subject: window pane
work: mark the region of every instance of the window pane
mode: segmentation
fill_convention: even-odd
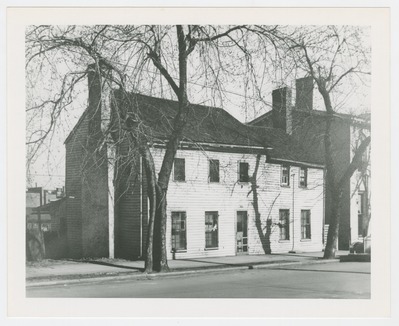
[[[310,210],[302,210],[301,213],[301,235],[302,239],[310,239],[311,237],[311,225],[310,214]]]
[[[239,165],[239,181],[242,182],[249,182],[249,177],[248,173],[249,171],[249,164],[245,162],[240,162]]]
[[[279,211],[280,232],[280,240],[289,240],[289,210],[283,209]]]
[[[238,232],[242,232],[244,237],[248,236],[247,235],[247,211],[238,211],[237,214],[237,224],[236,231]]]
[[[237,232],[242,232],[243,230],[243,224],[242,226],[243,222],[242,224],[243,220],[242,215],[240,213],[242,212],[237,212]]]
[[[186,248],[186,213],[184,212],[172,212],[172,249],[175,250],[185,250]]]
[[[217,248],[218,246],[218,213],[216,212],[206,212],[205,215],[205,232],[206,248]]]
[[[177,158],[175,158],[174,161],[174,181],[185,181],[185,159]]]
[[[209,163],[209,174],[210,182],[219,182],[219,160],[210,160]]]
[[[281,185],[285,185],[288,186],[289,184],[289,177],[290,179],[289,172],[289,166],[284,166],[284,164],[281,168]]]
[[[302,187],[306,187],[307,185],[307,169],[305,168],[300,168],[300,186]]]

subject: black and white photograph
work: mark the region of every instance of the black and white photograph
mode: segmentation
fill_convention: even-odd
[[[18,117],[25,120],[24,149],[25,188],[19,186],[19,199],[24,191],[25,217],[13,216],[19,220],[24,283],[19,285],[25,300],[48,299],[135,299],[221,299],[245,299],[292,300],[293,304],[306,299],[351,304],[370,302],[377,295],[372,286],[373,273],[379,273],[372,264],[383,242],[378,244],[383,212],[374,209],[382,190],[374,191],[374,138],[383,135],[379,123],[374,124],[375,79],[380,80],[373,57],[379,50],[375,41],[375,23],[313,22],[259,19],[238,19],[236,24],[211,19],[199,25],[192,10],[182,24],[172,24],[175,20],[138,19],[92,20],[80,23],[65,18],[54,24],[50,13],[42,12],[46,19],[30,19],[19,29],[23,35],[22,59],[24,79],[18,90],[25,104]],[[386,102],[381,101],[381,112],[387,111]],[[376,10],[376,17],[384,17],[384,12]]]

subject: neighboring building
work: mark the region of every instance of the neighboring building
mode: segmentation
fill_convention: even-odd
[[[288,86],[272,91],[272,110],[250,122],[249,125],[256,126],[264,126],[278,128],[290,135],[296,140],[307,150],[322,158],[324,157],[324,140],[326,111],[313,110],[313,82],[311,77],[296,79],[296,100],[295,105],[291,104],[292,91]],[[367,222],[370,216],[370,190],[368,186],[370,179],[370,173],[369,150],[364,156],[364,167],[362,171],[357,171],[345,185],[342,202],[338,244],[339,249],[348,249],[350,244],[363,238],[367,232]],[[354,151],[364,137],[370,134],[370,115],[356,116],[336,113],[334,117],[332,128],[332,150],[337,171],[337,178],[341,177],[351,161]],[[325,205],[325,222],[326,226],[325,235],[326,237],[330,216],[330,208],[333,204],[327,191]]]
[[[64,258],[68,256],[67,250],[66,233],[67,235],[66,222],[66,197],[52,201],[39,207],[33,209],[33,211],[28,220],[28,231],[33,233],[31,234],[35,234],[41,224],[41,227],[44,245],[44,258],[55,259]],[[39,214],[40,216],[40,223],[39,221]]]
[[[57,202],[64,197],[64,189],[60,188],[53,190],[46,190],[41,187],[37,187],[33,188],[28,188],[26,192],[26,227],[28,230],[35,229],[39,229],[39,221],[43,231],[54,230],[56,225],[58,225],[59,221],[59,216],[56,217],[57,222],[51,216],[50,211],[54,212],[53,207],[58,207],[58,204],[52,205],[47,205],[53,202]]]
[[[308,152],[290,136],[280,129],[252,127],[241,123],[222,109],[192,104],[183,140],[177,153],[168,190],[167,205],[167,245],[169,258],[184,258],[249,254],[263,254],[269,250],[273,252],[304,251],[319,251],[323,248],[324,193],[323,163],[318,157]],[[178,102],[135,94],[124,94],[120,91],[114,91],[89,67],[89,105],[65,142],[66,150],[66,195],[68,256],[73,257],[116,257],[130,259],[144,258],[148,218],[148,204],[145,172],[136,148],[128,143],[124,129],[115,127],[120,123],[117,113],[135,111],[140,117],[140,128],[147,136],[158,172],[165,150],[165,140],[171,129],[172,120],[177,111]],[[103,135],[108,131],[112,131],[112,137]]]
[[[65,208],[66,204],[65,201],[65,197],[57,200],[53,201],[41,206],[33,208],[31,213],[27,221],[28,225],[28,229],[33,229],[38,228],[39,220],[39,214],[42,231],[47,232],[60,232],[65,226]]]
[[[26,248],[27,260],[40,260],[44,258],[50,258],[54,259],[66,257],[66,211],[65,213],[66,203],[62,187],[55,190],[45,190],[41,187],[29,188],[26,192]]]

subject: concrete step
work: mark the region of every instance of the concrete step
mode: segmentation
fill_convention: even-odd
[[[340,256],[340,262],[371,262],[371,254],[363,253],[365,254],[351,254]]]

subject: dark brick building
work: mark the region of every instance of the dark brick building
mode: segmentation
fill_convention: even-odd
[[[313,82],[311,77],[296,79],[296,98],[295,105],[291,104],[292,91],[288,86],[272,91],[272,110],[250,122],[248,125],[273,127],[281,129],[298,141],[302,146],[315,155],[324,162],[324,140],[326,111],[313,110]],[[333,159],[337,168],[337,179],[340,178],[350,163],[354,150],[358,143],[359,137],[370,132],[369,117],[358,117],[347,114],[336,114],[333,121],[331,130]],[[363,186],[355,188],[354,184],[357,180],[349,180],[345,183],[341,211],[341,215],[338,244],[340,250],[348,249],[350,244],[359,238],[362,221],[359,216],[362,209],[357,206],[366,204],[359,203],[358,192],[362,193],[366,191]],[[330,220],[330,208],[332,204],[329,193],[325,195],[325,223],[327,228]],[[359,178],[356,172],[352,179]]]

